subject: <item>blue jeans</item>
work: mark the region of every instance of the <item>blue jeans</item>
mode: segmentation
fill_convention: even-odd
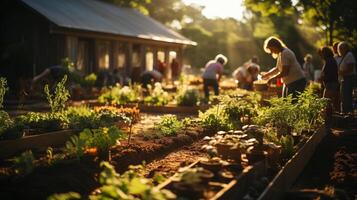
[[[219,95],[219,90],[218,81],[215,79],[205,79],[203,80],[204,86],[204,91],[205,97],[208,101],[209,97],[209,88],[210,86],[213,87],[215,95]]]
[[[345,76],[341,82],[340,88],[341,102],[341,110],[344,114],[345,113],[353,112],[353,94],[352,96],[353,90],[353,84],[354,82],[352,74],[351,76]]]
[[[282,97],[286,97],[291,94],[293,98],[297,98],[298,94],[303,92],[307,84],[307,82],[305,78],[303,78],[298,80],[297,80],[289,84],[284,84],[282,92]]]

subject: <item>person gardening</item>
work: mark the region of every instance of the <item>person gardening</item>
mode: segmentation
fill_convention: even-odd
[[[223,72],[223,66],[227,63],[228,59],[223,55],[222,54],[218,54],[215,58],[216,59],[208,61],[205,67],[202,77],[203,77],[204,91],[205,96],[206,100],[209,100],[209,87],[213,87],[215,95],[219,95],[219,82],[222,76]]]
[[[282,78],[283,86],[282,97],[286,97],[291,94],[293,98],[297,97],[299,93],[303,92],[306,86],[307,82],[302,68],[298,62],[295,55],[293,51],[286,47],[286,45],[279,39],[275,37],[270,37],[265,40],[264,45],[264,49],[267,53],[272,54],[273,58],[277,58],[276,66],[266,73],[262,75],[262,79],[267,80],[269,85],[274,79],[278,78]]]

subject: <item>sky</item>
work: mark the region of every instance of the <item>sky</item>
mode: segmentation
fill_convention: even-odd
[[[236,20],[241,20],[243,16],[244,7],[243,4],[243,0],[183,0],[184,3],[189,4],[193,3],[196,4],[205,6],[205,8],[203,11],[203,13],[206,17],[211,18],[219,17],[223,18],[232,17],[238,19]]]

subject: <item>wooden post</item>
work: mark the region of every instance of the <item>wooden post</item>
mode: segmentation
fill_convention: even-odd
[[[166,66],[165,74],[164,77],[168,80],[172,79],[171,78],[171,69],[169,57],[169,48],[165,48],[165,58],[164,62]]]
[[[127,57],[126,59],[127,63],[126,61],[125,72],[127,77],[131,77],[129,78],[132,79],[131,75],[132,63],[132,57],[133,49],[133,45],[132,43],[128,43],[127,46],[127,51],[126,55]]]
[[[156,70],[157,70],[157,66],[158,62],[157,63],[158,57],[158,51],[157,47],[154,47],[153,50],[153,69]]]

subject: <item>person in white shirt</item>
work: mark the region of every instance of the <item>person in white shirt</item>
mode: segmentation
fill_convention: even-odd
[[[276,67],[273,68],[268,72],[262,76],[263,79],[268,80],[268,84],[270,84],[274,78],[282,78],[283,83],[283,87],[282,96],[286,97],[291,94],[293,98],[296,98],[299,93],[304,91],[307,83],[304,73],[302,69],[295,56],[294,52],[287,48],[283,42],[279,39],[275,37],[270,37],[264,41],[264,50],[268,53],[272,54],[273,58],[277,58]]]
[[[223,55],[222,54],[218,54],[215,58],[216,59],[208,61],[205,67],[204,71],[202,75],[203,78],[204,88],[205,97],[208,101],[209,97],[209,87],[213,87],[215,95],[219,95],[219,82],[222,76],[223,72],[223,66],[227,63],[228,59]]]
[[[353,95],[354,80],[354,76],[356,73],[356,60],[353,54],[350,50],[349,44],[346,42],[340,42],[338,46],[338,51],[341,56],[341,60],[339,64],[338,70],[340,83],[341,105],[341,109],[342,113],[346,114],[354,112],[353,111]]]
[[[258,63],[258,58],[254,56],[254,57],[247,62],[244,63],[243,66],[238,67],[232,74],[233,78],[238,82],[238,88],[240,88],[248,90],[252,90],[253,88],[253,82],[258,79],[258,75],[260,71],[260,66],[256,63]]]

